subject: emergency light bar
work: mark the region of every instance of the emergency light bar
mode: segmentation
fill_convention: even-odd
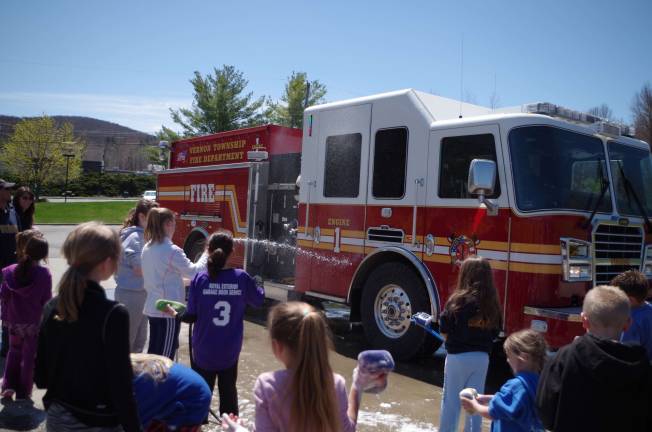
[[[546,115],[576,122],[592,125],[594,130],[598,133],[613,136],[633,136],[633,129],[629,126],[621,123],[609,121],[600,117],[590,114],[570,109],[547,102],[527,104],[522,107],[523,112]]]

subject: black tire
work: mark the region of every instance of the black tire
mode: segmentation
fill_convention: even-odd
[[[409,359],[425,353],[431,354],[442,344],[436,339],[417,326],[409,324],[409,318],[416,312],[431,312],[430,302],[423,282],[413,270],[404,264],[396,262],[384,263],[373,271],[365,283],[363,289],[361,305],[361,317],[364,331],[367,339],[374,348],[389,350],[396,359]]]

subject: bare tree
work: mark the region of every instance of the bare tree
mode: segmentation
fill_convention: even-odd
[[[603,104],[593,107],[588,110],[588,113],[601,118],[608,120],[613,120],[613,112],[609,106],[607,104],[603,103]]]
[[[645,141],[652,146],[652,86],[647,82],[635,96],[632,105],[632,110],[634,121],[634,125],[637,139],[638,138]]]

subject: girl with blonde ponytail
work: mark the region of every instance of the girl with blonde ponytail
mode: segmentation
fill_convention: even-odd
[[[175,214],[168,208],[151,208],[147,214],[144,232],[144,239],[146,243],[142,250],[141,261],[144,288],[147,293],[143,312],[147,317],[149,324],[149,338],[148,353],[165,356],[174,359],[179,343],[180,322],[176,320],[157,308],[157,301],[161,299],[170,300],[177,302],[185,302],[185,292],[183,278],[192,278],[198,273],[206,268],[207,255],[203,253],[195,263],[189,260],[184,251],[172,242],[176,227]]]
[[[326,432],[355,431],[356,426],[360,394],[356,386],[352,387],[347,399],[345,380],[341,375],[333,373],[329,360],[329,352],[332,347],[329,328],[322,313],[306,303],[298,302],[289,302],[275,305],[269,313],[268,324],[274,354],[287,368],[259,375],[254,388],[256,407],[256,430],[301,432],[299,431]]]
[[[141,431],[132,384],[133,376],[129,354],[129,325],[128,312],[123,305],[107,299],[104,289],[98,284],[112,276],[116,269],[121,247],[117,232],[95,221],[78,225],[68,236],[63,244],[62,251],[69,266],[58,285],[58,295],[45,307],[39,335],[34,379],[38,387],[48,389],[43,399],[47,411],[47,430],[74,430],[89,428],[99,431]]]

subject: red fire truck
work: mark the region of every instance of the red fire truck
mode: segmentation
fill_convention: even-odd
[[[351,322],[361,322],[369,342],[404,359],[436,349],[435,340],[409,323],[412,314],[423,310],[437,317],[455,284],[461,260],[474,253],[490,260],[502,304],[505,334],[528,326],[544,333],[552,347],[560,347],[582,331],[579,314],[584,293],[627,269],[639,269],[652,278],[651,226],[648,216],[652,214],[652,161],[648,144],[630,137],[626,127],[548,103],[531,104],[497,111],[412,90],[405,90],[310,107],[304,113],[304,131],[271,126],[234,131],[173,143],[169,169],[159,176],[158,200],[180,214],[175,241],[196,256],[207,233],[222,227],[243,238],[235,262],[263,280],[269,292],[288,292],[291,297],[315,298],[349,305]]]

